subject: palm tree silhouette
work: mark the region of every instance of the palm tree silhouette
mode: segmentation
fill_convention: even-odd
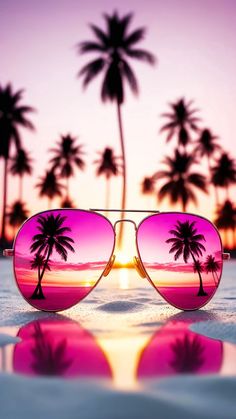
[[[30,251],[31,253],[35,252],[39,255],[43,254],[45,261],[43,268],[38,279],[38,283],[31,297],[33,299],[40,299],[45,298],[42,289],[41,283],[46,269],[50,260],[50,256],[51,256],[54,250],[58,253],[63,260],[66,261],[68,254],[68,250],[75,253],[75,249],[70,245],[75,241],[70,237],[63,234],[66,232],[70,232],[71,228],[63,225],[67,217],[59,214],[55,216],[54,214],[50,214],[45,216],[42,215],[37,218],[38,226],[39,233],[33,236],[32,240],[33,242],[30,247]]]
[[[186,102],[186,99],[183,97],[174,103],[170,103],[171,112],[166,113],[162,114],[162,116],[169,119],[169,122],[162,126],[160,132],[168,131],[166,141],[169,142],[172,138],[176,133],[178,137],[178,144],[185,148],[190,141],[191,140],[190,135],[191,130],[198,131],[197,121],[198,123],[199,119],[194,114],[198,111],[195,109],[191,109],[191,104],[192,106],[193,101]]]
[[[181,255],[182,255],[184,262],[187,263],[190,256],[192,257],[194,264],[194,268],[198,273],[200,285],[199,287],[198,296],[204,296],[208,295],[203,288],[203,284],[199,262],[196,258],[202,256],[202,252],[206,250],[201,242],[206,240],[205,239],[204,235],[200,234],[195,226],[196,222],[194,221],[190,222],[189,220],[182,222],[178,220],[175,226],[175,229],[172,229],[168,232],[175,237],[166,240],[166,243],[171,243],[171,247],[169,253],[175,253],[174,260],[178,260]]]
[[[196,142],[196,146],[194,150],[194,152],[202,158],[202,157],[206,157],[207,158],[209,173],[211,173],[211,166],[210,162],[211,158],[215,155],[216,152],[220,152],[222,150],[221,146],[217,143],[218,136],[214,135],[211,131],[210,129],[206,128],[202,130],[198,139]]]
[[[33,130],[34,126],[33,125],[26,116],[28,113],[33,111],[33,108],[21,104],[23,90],[20,90],[13,92],[11,84],[7,84],[6,87],[0,86],[0,155],[4,160],[3,189],[3,195],[2,199],[3,205],[2,223],[1,232],[1,237],[4,242],[5,238],[6,216],[7,194],[8,163],[10,155],[10,151],[13,144],[18,151],[21,147],[21,139],[19,129],[21,127],[27,128]]]
[[[66,184],[66,199],[69,200],[69,178],[74,176],[74,168],[76,167],[83,171],[85,166],[85,162],[82,158],[83,153],[82,149],[82,145],[76,145],[76,139],[69,134],[64,136],[62,135],[60,139],[57,143],[57,148],[49,149],[56,155],[49,161],[52,165],[52,171],[59,168],[59,173],[62,178],[66,178],[67,183]]]
[[[173,358],[170,362],[171,367],[178,373],[193,373],[197,372],[204,362],[204,347],[201,342],[199,336],[195,335],[192,338],[187,332],[182,339],[176,338],[175,342],[171,346],[173,354]]]
[[[38,271],[38,281],[40,281],[41,270],[45,265],[45,271],[48,270],[50,271],[51,269],[49,264],[49,260],[47,263],[44,256],[38,253],[36,253],[33,260],[31,260],[31,264],[30,265],[31,269],[37,269]]]
[[[181,152],[176,149],[174,153],[174,157],[165,157],[163,162],[168,168],[157,173],[153,176],[156,180],[161,179],[167,179],[166,183],[158,190],[158,198],[160,202],[168,195],[171,203],[176,204],[179,200],[182,205],[182,209],[185,213],[188,203],[192,201],[196,206],[197,202],[197,199],[193,188],[197,188],[206,193],[207,192],[206,183],[206,177],[196,172],[191,171],[193,164],[198,163],[194,156],[185,152]]]
[[[32,334],[34,345],[31,350],[31,353],[33,357],[33,361],[31,366],[36,374],[41,375],[45,375],[49,376],[58,375],[58,376],[63,375],[73,362],[73,360],[67,357],[67,339],[61,339],[57,344],[53,343],[53,339],[50,338],[50,334],[42,329],[40,322],[34,322],[34,331]]]
[[[217,275],[217,273],[220,269],[220,263],[216,261],[215,257],[212,255],[208,255],[206,258],[205,264],[204,265],[206,273],[208,274],[209,272],[212,273],[213,278],[216,285],[218,285],[219,279]]]
[[[75,206],[73,202],[70,198],[66,198],[62,200],[61,204],[61,208],[75,208]]]
[[[200,260],[196,259],[193,264],[193,269],[195,273],[198,272],[202,273],[203,271],[204,273],[204,265]]]
[[[143,40],[146,31],[143,27],[130,32],[128,31],[134,14],[128,14],[122,17],[115,11],[112,15],[104,14],[104,18],[106,23],[106,32],[95,25],[91,24],[90,27],[96,40],[82,42],[78,44],[78,49],[80,54],[91,53],[98,53],[98,57],[87,64],[80,70],[79,75],[83,77],[83,84],[85,88],[96,76],[103,72],[105,74],[102,83],[101,95],[102,101],[110,100],[116,102],[123,166],[123,181],[122,200],[121,207],[122,211],[121,218],[123,219],[125,216],[127,177],[126,172],[126,157],[121,110],[121,106],[125,99],[124,92],[124,84],[126,81],[134,94],[138,94],[138,83],[135,75],[127,60],[130,59],[136,59],[150,64],[154,64],[155,60],[154,56],[149,52],[143,49],[137,48],[136,44]],[[118,241],[120,247],[123,235],[123,222],[121,225]]]
[[[151,177],[144,177],[144,178],[141,185],[141,190],[142,194],[146,195],[153,194],[155,191],[155,179],[152,175]]]
[[[151,200],[151,196],[155,196],[155,177],[153,176],[147,176],[145,177],[144,177],[141,183],[141,193],[147,197],[147,207],[151,208],[152,204]]]
[[[26,174],[31,175],[33,170],[32,165],[32,159],[30,158],[28,153],[22,148],[20,148],[17,152],[13,158],[11,158],[11,163],[10,171],[12,175],[18,175],[20,180],[19,189],[19,201],[22,201],[23,187],[23,176]]]
[[[216,188],[218,187],[225,188],[226,192],[226,199],[229,200],[229,187],[234,184],[236,183],[236,168],[235,159],[231,158],[228,153],[224,152],[219,158],[216,162],[216,166],[212,167],[211,173],[212,171],[212,178],[211,180],[213,184]]]
[[[62,196],[62,191],[65,187],[59,182],[58,181],[54,171],[50,170],[52,171],[46,171],[45,175],[44,176],[40,178],[40,182],[35,186],[40,189],[39,190],[39,196],[43,197],[44,196],[48,197],[48,208],[50,208],[52,199],[56,197],[57,196]]]
[[[228,249],[230,247],[229,243],[228,232],[230,230],[232,230],[233,234],[233,240],[235,248],[236,246],[236,239],[235,235],[236,225],[236,209],[233,204],[230,200],[226,200],[222,205],[217,207],[215,223],[219,230],[224,230],[225,234],[225,245]]]
[[[10,208],[9,212],[6,214],[9,219],[9,225],[13,227],[14,231],[14,237],[15,235],[15,231],[16,227],[19,227],[28,217],[28,211],[25,207],[25,203],[22,203],[24,202],[17,200],[19,201],[15,201]]]
[[[112,148],[106,147],[104,151],[103,152],[99,152],[100,158],[94,161],[94,162],[97,166],[97,168],[96,172],[97,176],[104,175],[106,179],[107,186],[106,193],[106,209],[110,208],[109,207],[110,195],[110,180],[112,176],[117,176],[119,173],[119,165],[118,161],[120,158],[115,156]]]

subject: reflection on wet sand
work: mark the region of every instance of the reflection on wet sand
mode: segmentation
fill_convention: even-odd
[[[165,376],[177,374],[197,374],[218,373],[221,368],[223,357],[223,343],[197,334],[189,330],[188,327],[192,322],[191,320],[184,321],[172,320],[156,332],[142,352],[137,369],[137,374],[138,378],[149,378],[159,376]]]
[[[95,337],[88,331],[83,328],[75,321],[64,319],[53,319],[49,318],[33,321],[20,328],[16,336],[22,339],[13,346],[11,343],[0,348],[0,363],[2,371],[33,376],[59,376],[65,378],[94,377],[105,378],[113,381],[113,386],[124,388],[137,386],[144,379],[150,379],[183,374],[236,374],[236,369],[232,371],[232,365],[236,365],[236,345],[214,340],[195,333],[189,330],[189,325],[195,321],[191,318],[185,319],[181,317],[171,318],[165,325],[158,328],[150,339],[146,336],[113,337]]]
[[[30,323],[20,329],[17,336],[21,338],[21,342],[15,345],[13,357],[13,370],[18,373],[30,375],[51,375],[67,377],[92,376],[97,376],[107,378],[111,378],[111,369],[103,352],[96,340],[90,333],[82,328],[77,322],[65,320],[55,320],[48,319],[44,320],[38,320]]]

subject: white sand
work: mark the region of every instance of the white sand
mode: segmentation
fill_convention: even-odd
[[[206,377],[181,377],[177,379],[167,379],[146,384],[140,391],[128,392],[116,391],[108,388],[105,383],[93,381],[64,381],[56,379],[31,379],[18,376],[0,375],[0,391],[1,417],[23,419],[30,418],[39,419],[46,418],[69,419],[119,419],[123,418],[132,419],[150,419],[157,418],[174,419],[178,418],[205,419],[235,419],[235,403],[236,379],[232,378]]]
[[[236,325],[235,323],[231,323],[210,321],[205,321],[207,322],[201,322],[194,324],[190,325],[190,329],[195,332],[211,338],[214,339],[225,341],[236,344]]]
[[[71,319],[79,322],[83,328],[88,330],[96,337],[99,344],[108,355],[108,360],[116,374],[112,382],[95,379],[91,380],[83,379],[65,380],[53,378],[31,378],[13,374],[6,363],[8,374],[0,373],[0,417],[5,419],[40,419],[44,418],[57,419],[124,419],[148,419],[161,418],[170,419],[180,417],[184,419],[231,419],[236,417],[235,395],[236,391],[236,376],[231,376],[230,362],[236,362],[234,345],[226,343],[224,356],[229,360],[227,365],[223,365],[222,370],[227,371],[227,375],[180,375],[168,378],[158,378],[138,382],[133,379],[136,359],[153,334],[170,321],[190,321],[192,330],[198,333],[228,342],[236,343],[236,326],[235,293],[236,285],[234,280],[236,263],[232,262],[226,265],[223,281],[220,289],[215,297],[206,308],[197,312],[183,313],[165,304],[146,280],[140,279],[134,271],[113,271],[107,278],[102,280],[97,288],[77,307],[57,315],[38,312],[30,307],[19,295],[14,283],[9,261],[0,260],[1,274],[0,299],[0,346],[4,344],[5,352],[8,347],[13,348],[14,337],[19,327],[35,320],[44,318]]]

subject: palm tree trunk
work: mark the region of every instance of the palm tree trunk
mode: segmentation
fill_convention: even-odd
[[[40,269],[38,266],[38,282],[36,287],[31,297],[29,298],[34,299],[45,299],[45,296],[44,296],[41,283],[43,278],[46,267],[48,263],[51,252],[52,249],[50,248],[49,247],[47,257],[45,261],[44,266],[40,275]]]
[[[106,202],[105,207],[108,211],[109,207],[110,199],[110,180],[107,176],[106,182],[107,180],[106,185]],[[108,215],[108,212],[105,213]]]
[[[69,194],[69,177],[66,177],[66,199],[68,202]]]
[[[229,187],[227,184],[225,188],[226,188],[226,200],[230,201],[229,200]]]
[[[224,245],[228,250],[229,248],[229,243],[228,230],[226,227],[224,230],[224,241],[225,241]]]
[[[19,201],[22,202],[23,192],[23,178],[21,175],[19,178]]]
[[[236,249],[236,228],[234,225],[233,230],[233,248]]]
[[[215,191],[215,196],[216,206],[216,210],[219,206],[219,198],[217,186],[214,187]]]
[[[211,177],[210,174],[211,176],[211,171],[210,158],[211,157],[207,156],[208,170],[209,174],[209,178]]]
[[[203,283],[201,273],[199,269],[197,269],[197,270],[199,277],[200,284],[199,286],[199,290],[197,295],[200,296],[207,296],[208,294],[204,291],[203,287]],[[196,260],[193,253],[190,251],[192,257],[195,264],[195,266],[197,266],[196,261]]]
[[[4,242],[6,238],[5,234],[6,220],[6,214],[7,196],[7,183],[8,165],[8,158],[5,158],[4,165],[3,185],[3,208],[2,219],[1,238],[3,242]]]
[[[121,215],[121,219],[122,221],[125,217],[126,198],[127,177],[126,174],[126,160],[125,149],[124,140],[123,129],[121,113],[121,105],[117,99],[117,111],[119,128],[122,157],[123,163],[123,184],[122,193],[121,210],[122,210]],[[123,238],[123,223],[121,223],[120,226],[119,234],[118,239],[118,246],[121,247]]]

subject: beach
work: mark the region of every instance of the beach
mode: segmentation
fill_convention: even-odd
[[[30,307],[20,295],[15,284],[10,260],[1,260],[1,271],[0,362],[1,366],[0,383],[0,393],[1,413],[4,418],[39,418],[43,417],[72,418],[150,418],[157,417],[174,418],[178,416],[196,418],[235,418],[236,363],[236,350],[235,277],[236,261],[230,261],[224,264],[224,271],[219,289],[207,306],[199,311],[182,312],[166,304],[146,279],[141,279],[134,269],[113,269],[107,277],[103,278],[91,294],[75,307],[57,314],[40,312]]]

